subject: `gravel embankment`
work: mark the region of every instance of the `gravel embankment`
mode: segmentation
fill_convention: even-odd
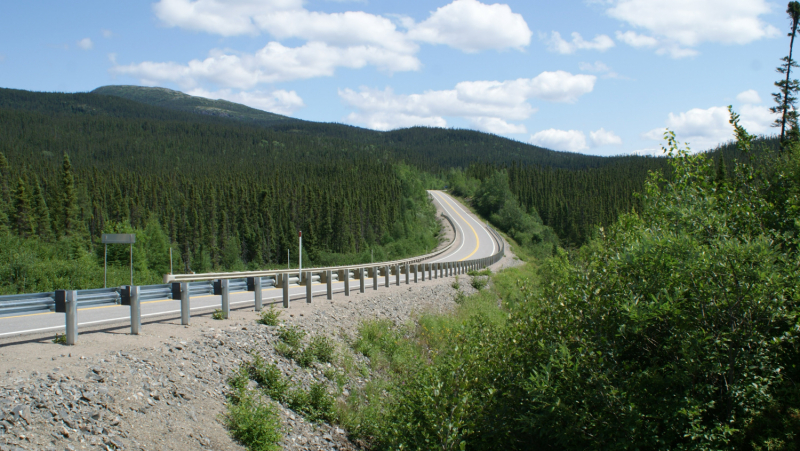
[[[252,308],[233,311],[230,320],[215,321],[206,316],[193,317],[191,327],[180,326],[177,319],[144,324],[141,336],[128,336],[126,328],[113,328],[87,333],[82,330],[77,347],[55,345],[45,336],[22,343],[7,341],[0,345],[0,450],[155,449],[171,450],[188,449],[240,450],[244,448],[232,440],[222,424],[227,379],[251,351],[257,351],[269,362],[275,363],[296,386],[307,387],[316,381],[328,384],[332,393],[336,393],[334,384],[322,374],[328,364],[303,368],[275,352],[278,328],[256,324],[257,315]],[[337,293],[332,301],[317,297],[311,305],[296,300],[281,318],[288,324],[296,325],[311,335],[323,334],[335,340],[339,349],[348,348],[360,322],[366,318],[387,318],[398,324],[406,322],[422,311],[443,312],[453,308],[455,292],[451,277],[359,293],[355,290],[349,298]],[[288,450],[357,450],[341,429],[324,424],[312,424],[290,410],[280,407],[284,436],[282,447]],[[366,382],[356,377],[344,386],[344,394]],[[514,258],[508,257],[494,267],[516,265]],[[468,278],[462,275],[462,290],[469,293]]]

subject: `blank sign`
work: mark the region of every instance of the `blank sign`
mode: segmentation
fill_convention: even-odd
[[[135,243],[135,234],[102,234],[101,243],[106,244],[131,244]]]

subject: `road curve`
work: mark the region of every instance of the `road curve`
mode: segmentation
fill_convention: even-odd
[[[438,256],[427,261],[429,263],[460,261],[490,256],[497,252],[498,244],[484,224],[455,199],[442,191],[430,190],[430,196],[452,220],[457,230],[456,242],[446,254]],[[55,333],[63,333],[65,326],[64,314],[51,312],[34,314],[0,317],[0,339],[21,335],[50,332]],[[78,312],[78,328],[115,323],[130,324],[130,309],[126,306],[112,305],[82,308]],[[143,320],[153,317],[164,316],[174,317],[180,315],[180,301],[168,299],[141,302],[141,312]],[[220,307],[221,297],[215,294],[191,297],[192,314]],[[253,305],[253,292],[231,292],[229,297],[231,308],[243,307],[247,304]],[[264,305],[279,304],[282,300],[282,291],[276,287],[263,290]],[[295,301],[304,301],[306,288],[302,285],[290,288],[290,297]],[[325,284],[317,284],[312,289],[315,296],[324,296],[326,288]],[[344,283],[333,283],[333,291],[344,291]],[[366,286],[372,290],[372,279],[366,279]],[[351,283],[351,290],[358,290],[357,283]],[[379,287],[384,281],[380,278]]]

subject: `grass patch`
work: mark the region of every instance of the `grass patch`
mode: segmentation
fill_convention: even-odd
[[[65,345],[67,343],[66,334],[56,334],[56,335],[52,340],[53,343],[58,344],[63,344]]]
[[[227,317],[224,312],[220,309],[216,309],[212,314],[212,319],[217,320],[222,320],[227,319]]]
[[[279,326],[279,318],[282,313],[280,310],[275,309],[274,305],[269,307],[271,308],[261,311],[259,319],[257,319],[257,323],[269,326]]]

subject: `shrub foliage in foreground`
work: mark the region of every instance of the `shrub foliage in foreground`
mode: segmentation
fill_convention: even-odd
[[[716,171],[711,160],[679,149],[673,135],[667,136],[675,178],[668,182],[656,174],[647,182],[641,214],[626,215],[608,230],[603,231],[570,262],[563,253],[542,264],[539,286],[521,281],[516,301],[502,292],[504,320],[483,311],[460,318],[440,319],[432,334],[424,321],[407,339],[420,357],[389,366],[386,402],[376,395],[364,400],[374,427],[360,427],[364,440],[381,449],[760,449],[783,450],[797,449],[800,420],[798,325],[798,193],[800,174],[797,150],[787,151],[773,168],[762,173],[741,162],[730,176]],[[740,147],[747,155],[751,140],[732,113]],[[351,406],[349,421],[358,422]],[[469,312],[469,301],[459,309]]]

